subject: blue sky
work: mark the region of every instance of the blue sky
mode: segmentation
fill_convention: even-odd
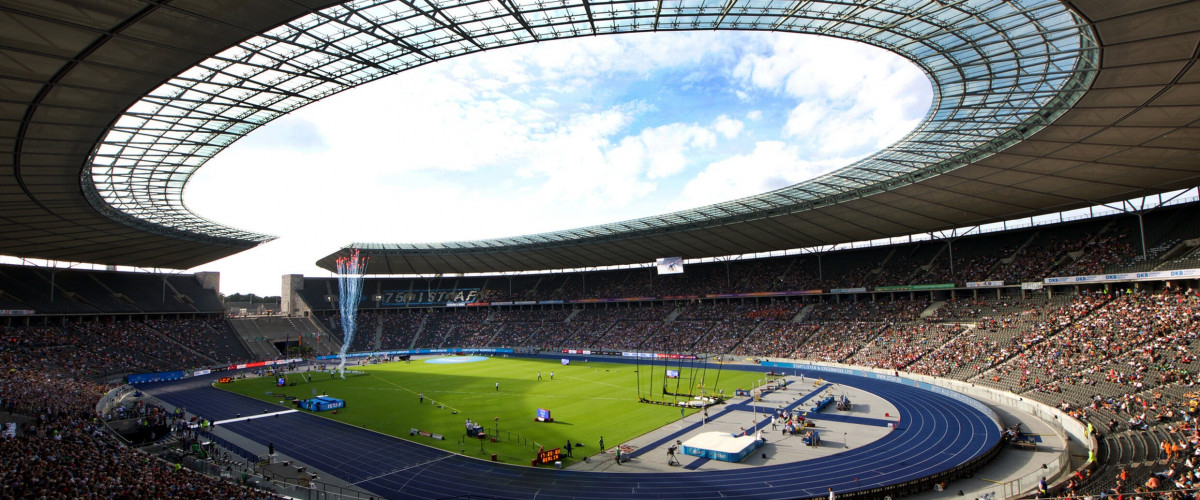
[[[223,293],[278,294],[282,274],[330,275],[312,263],[350,242],[420,242],[501,237],[612,222],[721,202],[796,183],[847,164],[902,138],[926,115],[932,94],[927,78],[912,64],[883,50],[841,40],[788,34],[695,32],[606,36],[547,42],[483,52],[422,67],[332,96],[263,126],[217,156],[195,174],[185,190],[185,203],[199,215],[236,227],[281,236],[278,240],[191,271],[221,271]]]

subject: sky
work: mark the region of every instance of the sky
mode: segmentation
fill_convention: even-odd
[[[849,164],[903,138],[926,116],[933,96],[929,80],[914,64],[881,49],[833,38],[789,34],[688,32],[631,34],[550,41],[468,55],[420,67],[333,95],[262,126],[211,159],[185,186],[184,203],[198,215],[233,227],[279,236],[277,240],[188,271],[220,271],[222,294],[279,295],[282,275],[332,276],[314,262],[352,242],[412,243],[505,237],[614,222],[723,202],[790,185]]]

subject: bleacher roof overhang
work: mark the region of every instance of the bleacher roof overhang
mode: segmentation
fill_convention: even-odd
[[[855,3],[725,0],[718,2],[509,2],[475,1],[429,3],[366,1],[319,10],[326,2],[175,1],[168,4],[96,1],[33,2],[4,8],[5,51],[12,63],[1,74],[12,98],[2,107],[13,152],[9,175],[0,175],[0,254],[151,267],[187,268],[249,248],[269,238],[195,217],[182,203],[182,184],[207,159],[254,128],[290,110],[355,85],[447,57],[514,44],[576,36],[670,29],[762,29],[815,33],[861,40],[901,53],[918,63],[935,83],[935,103],[928,119],[902,142],[850,167],[783,190],[688,211],[568,231],[483,241],[429,244],[356,244],[372,256],[372,273],[484,272],[573,268],[646,262],[662,256],[696,258],[854,241],[978,224],[1130,198],[1199,184],[1200,69],[1195,66],[1200,37],[1200,3],[1193,1],[1149,5],[1139,2],[886,1],[867,7]],[[326,268],[340,252],[320,260]]]

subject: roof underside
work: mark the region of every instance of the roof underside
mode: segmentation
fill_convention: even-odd
[[[369,273],[446,273],[560,269],[649,262],[661,256],[710,257],[855,241],[979,224],[1124,199],[1200,184],[1200,2],[1088,0],[1068,4],[1090,27],[1051,2],[980,2],[886,1],[865,9],[851,3],[748,0],[635,2],[537,1],[360,2],[318,11],[330,2],[281,0],[189,0],[147,3],[135,0],[29,1],[0,6],[3,142],[10,152],[0,164],[0,254],[145,267],[190,268],[249,248],[271,238],[222,226],[191,214],[182,203],[183,183],[204,161],[256,127],[288,111],[344,89],[440,59],[501,46],[566,37],[651,30],[750,29],[822,33],[863,40],[898,52],[920,64],[935,83],[935,107],[922,127],[896,146],[847,169],[772,193],[689,211],[570,231],[484,241],[419,245],[356,244],[371,257]],[[328,269],[344,249],[318,262]]]

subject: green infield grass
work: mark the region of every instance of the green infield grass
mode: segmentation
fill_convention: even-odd
[[[638,365],[574,361],[565,367],[556,360],[494,357],[475,362],[440,364],[420,360],[351,367],[364,373],[340,379],[323,372],[298,372],[287,374],[288,387],[277,387],[271,377],[238,380],[218,387],[266,401],[279,402],[292,397],[303,399],[322,394],[344,400],[347,405],[336,414],[325,410],[317,415],[465,455],[489,459],[493,453],[502,462],[529,465],[539,448],[562,448],[569,441],[584,445],[562,460],[565,465],[597,453],[601,435],[607,449],[667,424],[677,423],[681,416],[680,406],[638,403],[639,379],[644,397],[653,390],[653,399],[670,403],[692,399],[684,396],[663,395],[664,367],[660,361],[652,368],[642,364],[639,378]],[[667,368],[680,371],[680,378],[665,380],[669,393],[697,394],[702,379],[709,394],[733,395],[736,388],[750,388],[765,374],[734,370],[720,370],[718,363],[708,363],[707,369],[671,362]],[[485,427],[487,440],[466,437],[467,418]],[[537,408],[549,409],[554,422],[539,422],[535,420]],[[696,422],[698,410],[686,409],[687,422]],[[441,441],[424,433],[444,436]]]

